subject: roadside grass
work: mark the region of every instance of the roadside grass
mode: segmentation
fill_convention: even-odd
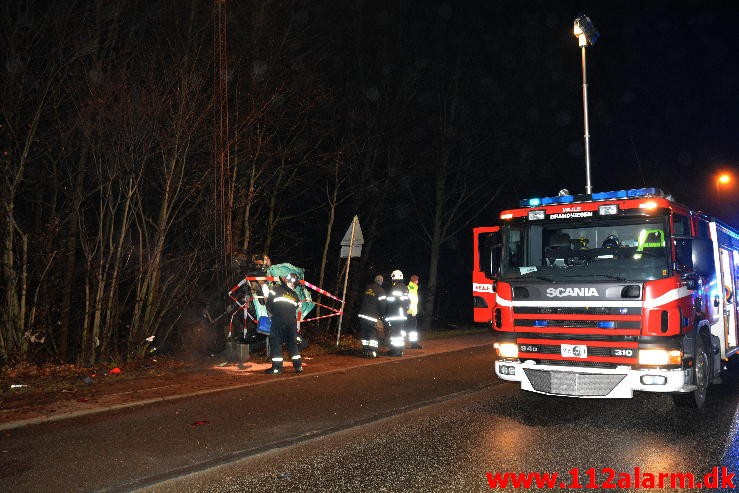
[[[35,398],[40,394],[51,394],[63,392],[72,392],[88,387],[97,387],[101,384],[134,380],[144,377],[161,377],[193,372],[208,368],[229,360],[225,352],[207,356],[195,361],[175,355],[153,355],[138,361],[126,363],[108,362],[101,362],[91,368],[72,364],[49,364],[39,365],[24,363],[0,369],[0,411],[9,397],[26,394],[29,398]],[[335,333],[312,333],[308,330],[306,334],[309,344],[301,352],[304,357],[315,357],[326,354],[353,353],[361,351],[361,342],[355,334],[342,334],[337,347]],[[476,326],[468,328],[457,326],[447,325],[442,327],[421,331],[421,341],[477,335],[487,332],[488,328]],[[253,347],[252,358],[266,357],[263,346]]]

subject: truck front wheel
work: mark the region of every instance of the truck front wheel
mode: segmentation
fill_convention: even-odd
[[[672,394],[674,404],[679,407],[702,409],[704,406],[711,377],[710,363],[703,336],[699,335],[696,341],[694,367],[694,384],[698,387],[694,391],[686,393],[678,393]]]

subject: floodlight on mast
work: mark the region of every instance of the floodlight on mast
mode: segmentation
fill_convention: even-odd
[[[574,21],[573,33],[578,39],[579,45],[581,49],[582,69],[582,75],[583,81],[582,85],[583,99],[584,125],[584,133],[586,164],[586,194],[592,194],[590,156],[590,139],[588,113],[587,80],[586,53],[586,47],[595,45],[600,35],[588,16],[584,14],[579,14]]]

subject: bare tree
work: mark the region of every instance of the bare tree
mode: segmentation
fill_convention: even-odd
[[[145,116],[139,112],[140,106],[121,108],[121,102],[133,100],[141,96],[134,91],[125,73],[112,72],[107,75],[108,84],[90,83],[91,101],[98,102],[89,109],[87,125],[90,142],[86,147],[91,149],[91,168],[88,174],[89,189],[86,195],[77,199],[78,207],[76,211],[80,234],[81,246],[85,258],[84,307],[79,361],[91,365],[114,344],[113,337],[119,323],[121,306],[120,293],[123,263],[132,253],[132,231],[136,198],[140,193],[146,162],[152,150],[151,137],[140,129]]]
[[[493,181],[496,176],[495,168],[479,155],[483,138],[474,130],[475,122],[470,111],[462,101],[461,94],[465,90],[461,62],[458,58],[452,71],[450,80],[445,84],[441,80],[434,143],[428,154],[432,172],[425,191],[421,195],[432,198],[429,204],[416,203],[415,209],[418,213],[421,236],[429,248],[428,277],[424,300],[424,324],[428,327],[435,315],[439,265],[442,246],[470,224],[498,195],[505,185],[505,180]],[[408,197],[416,197],[410,192]]]
[[[153,118],[153,129],[157,150],[156,167],[153,176],[158,202],[154,208],[147,207],[147,200],[144,194],[138,195],[136,215],[140,269],[136,279],[135,300],[128,339],[129,357],[141,356],[149,345],[147,339],[154,335],[165,314],[175,305],[170,300],[177,290],[176,280],[183,281],[187,279],[185,270],[176,278],[163,279],[162,275],[166,262],[166,252],[168,237],[173,225],[188,220],[188,214],[193,211],[189,206],[194,194],[199,192],[199,187],[195,186],[202,177],[197,171],[196,152],[202,139],[209,101],[201,97],[208,84],[200,59],[186,60],[170,72],[169,83],[161,84],[156,97],[160,104],[156,106]]]
[[[0,84],[0,106],[3,150],[0,172],[0,280],[4,297],[0,306],[0,364],[6,361],[10,352],[25,358],[29,341],[33,337],[34,321],[37,311],[38,291],[55,258],[47,259],[45,264],[32,275],[31,263],[35,257],[29,247],[28,219],[19,220],[19,195],[24,189],[30,164],[43,156],[38,154],[41,124],[65,97],[58,87],[69,74],[70,67],[80,55],[69,43],[72,9],[61,5],[51,9],[28,2],[10,2],[3,4],[2,20],[2,45],[6,53],[6,65]]]
[[[315,111],[326,103],[320,79],[313,65],[320,60],[323,41],[319,37],[321,27],[309,23],[311,9],[321,8],[314,5],[268,0],[251,0],[232,6],[231,15],[248,21],[231,25],[230,37],[238,39],[244,49],[232,51],[234,74],[239,77],[233,85],[239,88],[236,100],[237,128],[232,144],[239,150],[233,170],[236,224],[235,232],[241,236],[233,241],[245,251],[259,247],[269,252],[281,227],[292,219],[306,216],[306,210],[315,208],[303,199],[301,210],[286,212],[296,201],[296,192],[305,187],[314,174],[316,158],[327,132],[315,122]]]

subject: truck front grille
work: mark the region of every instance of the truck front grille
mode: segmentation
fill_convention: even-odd
[[[542,320],[516,319],[514,323],[514,327],[552,327],[575,328],[598,328],[619,329],[639,329],[642,323],[638,322],[611,320],[560,320],[556,319]]]
[[[551,314],[560,315],[591,315],[602,316],[625,315],[641,315],[641,308],[637,307],[557,307],[547,306],[545,307],[514,307],[513,310],[514,315],[525,314],[531,315],[536,314],[547,315]]]
[[[570,396],[588,396],[592,397],[608,395],[625,377],[625,375],[615,374],[597,374],[542,370],[525,368],[524,373],[535,390],[551,394]]]
[[[624,365],[613,363],[609,363],[585,361],[559,360],[542,360],[532,359],[539,364],[554,366],[589,368],[614,369],[620,366],[624,366]],[[527,360],[532,358],[526,358]]]

